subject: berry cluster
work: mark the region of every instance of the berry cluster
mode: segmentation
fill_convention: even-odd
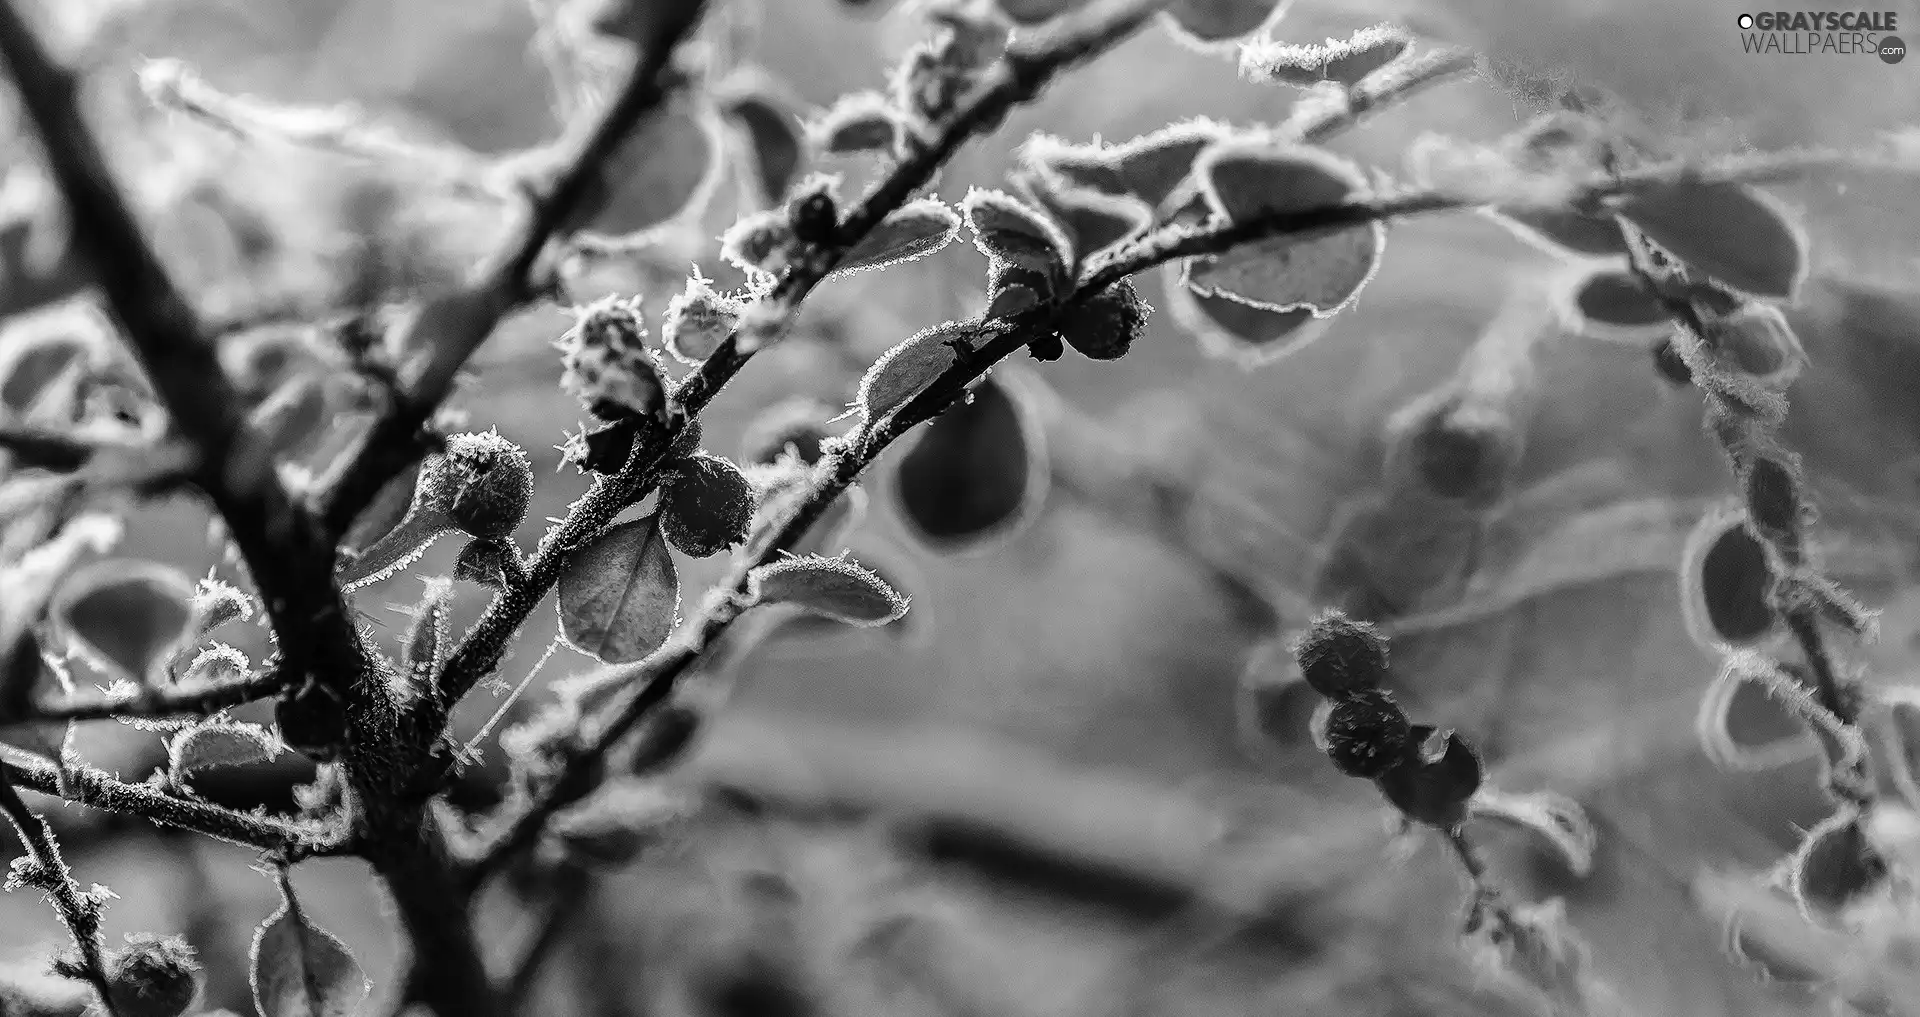
[[[1466,806],[1481,784],[1482,769],[1478,754],[1454,733],[1412,723],[1390,693],[1381,688],[1389,674],[1387,641],[1371,623],[1353,620],[1339,611],[1327,611],[1315,618],[1306,634],[1295,643],[1294,653],[1306,683],[1330,704],[1316,716],[1317,739],[1337,769],[1350,776],[1373,780],[1390,802],[1412,820],[1452,829],[1465,818]]]

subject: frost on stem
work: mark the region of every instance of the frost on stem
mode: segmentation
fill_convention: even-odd
[[[1148,317],[1154,308],[1140,297],[1129,279],[1121,279],[1071,311],[1060,333],[1065,342],[1079,353],[1093,360],[1112,360],[1120,358],[1145,334]]]

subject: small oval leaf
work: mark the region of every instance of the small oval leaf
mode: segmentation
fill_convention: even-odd
[[[1068,283],[1075,256],[1069,240],[1056,225],[1039,212],[1003,191],[972,188],[959,205],[961,213],[978,249],[996,264],[1003,264],[1041,275],[1057,287]]]
[[[1227,253],[1189,260],[1186,283],[1202,295],[1223,296],[1278,311],[1306,308],[1325,318],[1351,302],[1377,270],[1386,239],[1385,226],[1378,221],[1305,237],[1279,236],[1250,243]],[[1358,168],[1330,154],[1308,147],[1257,142],[1220,144],[1202,155],[1196,169],[1213,210],[1234,223],[1343,203],[1364,197],[1369,184]]]
[[[614,525],[590,543],[570,553],[559,578],[557,602],[562,632],[569,645],[605,663],[624,663],[642,659],[663,644],[677,620],[679,593],[678,572],[654,515]]]
[[[1706,513],[1690,534],[1683,550],[1680,581],[1683,616],[1689,633],[1702,648],[1721,650],[1730,647],[1751,647],[1765,643],[1780,634],[1780,620],[1768,599],[1773,577],[1764,547],[1747,528],[1744,507],[1730,501]]]
[[[1510,825],[1533,834],[1551,846],[1574,875],[1583,877],[1591,873],[1597,845],[1597,833],[1583,808],[1573,800],[1549,791],[1514,793],[1482,786],[1468,802],[1469,817],[1487,819]]]
[[[1150,228],[1154,218],[1153,209],[1140,199],[1127,195],[1111,194],[1091,188],[1075,186],[1033,170],[1020,170],[1009,174],[1009,185],[1029,203],[1043,212],[1066,237],[1075,259],[1074,271],[1103,251]]]
[[[1846,806],[1808,831],[1789,863],[1788,886],[1803,915],[1810,921],[1818,923],[1829,921],[1854,900],[1879,886],[1889,873],[1886,864],[1868,841],[1858,809]]]
[[[641,233],[705,208],[723,176],[723,125],[716,111],[703,101],[681,94],[636,128],[604,163],[584,199],[562,225],[563,231],[583,231],[604,236],[623,237]],[[529,169],[535,178],[551,174],[572,160],[571,144],[555,144],[526,153],[512,160],[515,170]]]
[[[155,680],[187,633],[192,614],[193,582],[177,569],[157,562],[122,559],[96,562],[72,574],[61,587],[51,614],[95,664],[109,671],[118,679],[140,682]]]
[[[1619,206],[1619,214],[1684,264],[1735,290],[1757,296],[1793,301],[1809,271],[1806,234],[1778,200],[1748,185],[1684,180],[1634,194]]]
[[[281,742],[270,730],[258,724],[214,721],[190,728],[172,737],[168,744],[170,774],[177,783],[197,771],[219,767],[241,766],[272,759],[281,751]]]
[[[1202,118],[1168,125],[1158,130],[1115,144],[1074,144],[1052,135],[1036,135],[1021,148],[1021,163],[1048,179],[1057,179],[1070,186],[1118,196],[1132,197],[1157,210],[1192,177],[1195,162],[1204,150],[1230,136],[1230,129],[1221,123]]]
[[[1567,273],[1557,282],[1556,308],[1564,324],[1569,330],[1586,337],[1643,346],[1669,333],[1673,326],[1668,310],[1631,270],[1614,265],[1599,265]]]
[[[760,70],[738,72],[714,88],[722,115],[743,133],[749,144],[753,164],[748,169],[758,192],[760,207],[770,207],[780,202],[804,170],[806,150],[799,115],[791,98],[793,89]]]
[[[813,148],[829,154],[846,155],[874,153],[885,154],[894,150],[902,134],[903,127],[898,113],[885,95],[876,91],[862,91],[841,95],[834,105],[807,126],[807,137]]]
[[[1696,715],[1696,733],[1705,756],[1719,768],[1733,772],[1749,772],[1780,768],[1817,755],[1822,749],[1800,714],[1790,703],[1778,697],[1766,683],[1751,680],[1740,670],[1728,669],[1706,687]]]
[[[856,398],[856,408],[867,424],[883,419],[922,392],[943,374],[961,361],[959,349],[972,350],[979,340],[978,326],[974,322],[950,321],[921,331],[891,348],[874,361],[863,377]]]
[[[1618,256],[1627,254],[1630,248],[1616,218],[1588,216],[1571,210],[1491,207],[1481,211],[1521,240],[1547,253],[1557,256],[1572,254],[1595,256]]]
[[[1175,36],[1205,46],[1237,39],[1254,33],[1277,22],[1291,4],[1292,0],[1175,0],[1163,13],[1175,30]]]
[[[285,898],[281,907],[258,928],[250,951],[253,998],[260,1017],[351,1017],[370,993],[372,984],[347,948],[336,936],[310,923],[283,881]]]
[[[1050,477],[1044,437],[1020,393],[1003,382],[997,370],[975,385],[968,398],[929,422],[900,462],[893,477],[894,500],[912,531],[923,543],[944,553],[978,552],[1024,528],[1044,500]]]
[[[875,227],[845,255],[835,269],[834,274],[878,269],[929,255],[944,247],[958,235],[961,218],[943,202],[936,198],[924,198],[903,205]]]
[[[1327,332],[1333,320],[1315,317],[1309,308],[1275,311],[1219,296],[1210,296],[1194,292],[1182,280],[1183,264],[1173,262],[1163,268],[1165,302],[1174,321],[1199,340],[1205,354],[1234,362],[1246,370],[1269,364],[1305,348]]]
[[[750,579],[750,596],[756,604],[791,604],[845,623],[867,627],[884,625],[903,617],[910,603],[876,574],[844,558],[814,555],[786,559],[754,569]]]

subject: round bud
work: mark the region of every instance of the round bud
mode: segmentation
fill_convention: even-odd
[[[742,463],[758,466],[770,465],[790,451],[804,464],[811,466],[821,459],[823,442],[830,438],[829,423],[840,412],[820,400],[804,397],[794,397],[769,407],[749,423],[742,441]]]
[[[1380,687],[1388,672],[1388,644],[1372,623],[1355,620],[1338,611],[1327,611],[1316,617],[1307,631],[1294,645],[1294,654],[1306,682],[1322,696],[1335,697]]]
[[[134,934],[126,937],[127,948],[110,952],[105,960],[109,994],[116,1013],[123,1017],[178,1017],[189,1009],[197,995],[200,967],[190,946],[181,937],[161,937],[149,934]]]
[[[416,497],[438,504],[452,525],[478,539],[493,540],[509,538],[526,515],[534,487],[530,463],[525,453],[495,431],[455,434],[447,439],[445,452],[429,458],[422,466]]]
[[[678,475],[661,489],[662,531],[670,545],[693,558],[704,558],[746,540],[755,505],[754,489],[737,467],[727,459],[702,452],[676,463]]]
[[[1124,356],[1134,341],[1144,335],[1147,317],[1153,308],[1138,295],[1130,281],[1121,280],[1096,295],[1071,313],[1069,322],[1061,331],[1062,338],[1077,351],[1093,360],[1112,360]]]
[[[316,681],[308,681],[303,687],[285,695],[276,702],[274,713],[275,725],[281,740],[291,748],[317,762],[328,762],[340,758],[347,744],[348,726],[346,704],[337,693]]]
[[[1404,713],[1388,693],[1376,690],[1365,690],[1349,694],[1334,701],[1327,719],[1325,731],[1327,755],[1340,771],[1350,776],[1370,779],[1378,777],[1406,759],[1412,747],[1412,728]]]
[[[824,190],[815,190],[794,202],[790,210],[790,220],[793,233],[797,239],[809,244],[824,245],[832,241],[838,226],[838,212],[832,194]]]

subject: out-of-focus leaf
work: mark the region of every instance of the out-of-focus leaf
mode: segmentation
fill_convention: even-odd
[[[1805,233],[1779,201],[1751,186],[1686,180],[1655,189],[1637,192],[1619,207],[1620,215],[1683,263],[1736,290],[1762,297],[1795,300],[1809,272]]]
[[[885,154],[894,151],[904,129],[900,117],[887,96],[874,90],[846,93],[807,126],[808,142],[819,151],[832,155]]]
[[[606,236],[627,237],[659,227],[681,215],[693,215],[706,206],[723,175],[722,144],[723,130],[718,113],[703,101],[681,95],[643,122],[618,148],[594,180],[588,194],[562,228]],[[544,181],[564,166],[572,150],[569,145],[559,144],[518,155],[502,165],[503,173]]]
[[[1780,620],[1770,603],[1769,592],[1773,578],[1763,545],[1747,528],[1744,508],[1730,501],[1706,513],[1693,530],[1684,549],[1679,572],[1683,608],[1689,633],[1703,648],[1749,647],[1761,644],[1780,633]]]
[[[806,158],[805,145],[792,87],[761,71],[739,71],[715,87],[716,99],[723,115],[742,130],[749,144],[752,163],[750,170],[762,208],[778,204],[804,169]]]
[[[571,646],[607,664],[640,660],[663,644],[677,619],[679,591],[678,572],[661,532],[656,515],[617,524],[588,544],[570,554],[559,578],[557,600],[562,632]]]
[[[916,441],[899,463],[893,478],[894,501],[916,536],[932,548],[947,553],[982,550],[1024,528],[1044,500],[1050,477],[1044,440],[1020,391],[1004,383],[995,373],[978,382],[967,399],[925,425]]]
[[[1638,277],[1625,267],[1602,265],[1563,274],[1556,282],[1559,312],[1568,329],[1584,336],[1643,346],[1669,333],[1674,326],[1665,306],[1643,286]]]
[[[194,583],[175,568],[155,562],[125,559],[96,562],[66,578],[53,605],[51,614],[96,665],[106,668],[117,678],[138,682],[153,681],[185,634],[190,620]]]
[[[1250,35],[1277,22],[1291,5],[1292,0],[1174,0],[1163,13],[1176,31],[1176,35],[1201,44],[1220,43]]]

